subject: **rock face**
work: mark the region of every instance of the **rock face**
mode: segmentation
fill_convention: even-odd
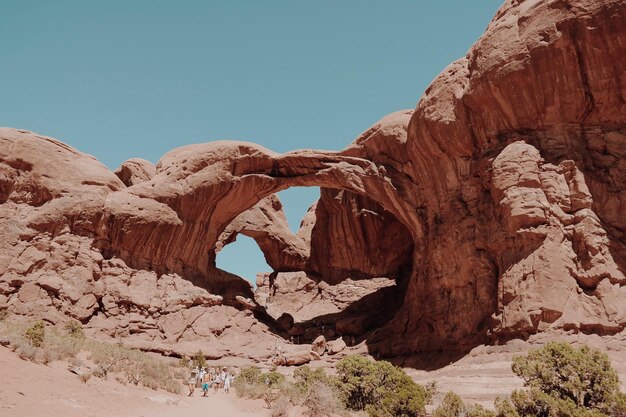
[[[131,158],[123,163],[114,172],[126,186],[130,186],[151,180],[156,173],[156,167],[150,162],[140,158]]]
[[[127,337],[145,349],[183,351],[202,342],[210,343],[216,355],[269,356],[275,338],[298,334],[314,339],[292,314],[277,325],[268,308],[255,300],[248,283],[215,267],[215,252],[242,233],[255,238],[275,272],[272,279],[304,277],[304,287],[285,292],[274,302],[307,293],[310,279],[316,291],[380,277],[396,279],[395,305],[360,303],[389,321],[381,327],[376,315],[335,317],[334,334],[365,338],[369,350],[387,356],[445,349],[467,349],[481,342],[528,336],[543,330],[607,334],[622,332],[626,326],[626,196],[626,5],[623,0],[509,0],[502,6],[484,34],[463,58],[449,65],[431,84],[414,110],[390,114],[361,135],[348,148],[338,152],[302,151],[279,154],[247,142],[217,142],[178,148],[164,155],[154,167],[145,161],[127,160],[114,174],[92,158],[52,139],[13,129],[0,129],[0,306],[20,315],[42,315],[52,322],[75,317],[95,334]],[[276,192],[295,186],[321,186],[321,199],[307,214],[297,235],[288,230]],[[285,356],[293,363],[310,359],[309,350],[298,347]]]
[[[404,266],[410,268],[413,249],[413,242],[407,228],[377,203],[365,197],[342,190],[322,189],[314,212],[316,221],[311,233],[310,244],[310,271],[321,276],[324,281],[335,284],[348,278],[397,277]]]
[[[395,280],[386,278],[378,278],[355,280],[347,279],[337,284],[329,284],[324,281],[317,281],[303,271],[295,272],[258,274],[255,297],[260,306],[277,321],[279,329],[283,331],[285,338],[300,343],[311,343],[320,336],[332,337],[344,335],[357,337],[383,324],[390,318],[401,303]]]

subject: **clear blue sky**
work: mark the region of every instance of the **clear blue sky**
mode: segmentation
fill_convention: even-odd
[[[341,149],[381,117],[398,109],[413,108],[432,79],[448,64],[463,55],[484,30],[503,0],[378,1],[364,0],[280,0],[216,1],[106,0],[96,1],[74,0],[0,0],[0,125],[27,129],[52,136],[93,155],[112,169],[130,157],[140,157],[156,162],[166,151],[185,144],[224,139],[250,140],[280,152],[301,148]],[[257,247],[242,236],[218,256],[218,266],[253,280],[256,272],[269,269]],[[318,194],[318,190],[296,189],[282,193],[291,228],[297,228],[301,217]]]

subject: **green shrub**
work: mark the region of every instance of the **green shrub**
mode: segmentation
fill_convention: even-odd
[[[260,368],[253,366],[245,366],[241,368],[239,375],[234,379],[233,386],[238,397],[249,398],[262,398],[268,389],[268,385],[264,384],[263,374]]]
[[[68,336],[80,339],[84,339],[84,334],[83,330],[82,325],[80,322],[76,321],[70,321],[66,323],[64,327],[66,332]]]
[[[207,366],[207,364],[205,356],[201,350],[200,350],[193,356],[192,361],[192,365],[195,369],[195,367],[203,368]]]
[[[365,410],[372,417],[392,417],[397,416],[420,417],[425,415],[425,405],[430,399],[426,390],[423,386],[417,384],[401,369],[385,361],[372,361],[366,358],[358,356],[348,356],[337,363],[336,367],[338,374],[337,384],[343,400],[347,407],[353,410]]]
[[[32,347],[37,347],[37,348],[42,346],[44,342],[45,336],[45,324],[41,321],[37,321],[30,327],[26,330],[24,335]]]
[[[613,368],[607,355],[597,350],[584,346],[578,350],[565,343],[549,343],[544,348],[530,352],[526,357],[514,357],[512,366],[513,372],[523,379],[527,387],[536,389],[561,400],[570,400],[577,406],[591,409],[608,410],[619,388],[619,384],[617,374]]]
[[[261,382],[262,370],[255,366],[245,366],[241,368],[241,369],[239,374],[235,380],[242,382],[251,383]]]
[[[609,414],[613,417],[626,417],[626,394],[619,392],[615,394],[611,409]]]
[[[284,375],[279,373],[276,371],[270,371],[270,372],[262,374],[262,382],[270,387],[274,387],[279,386],[284,383],[286,379]]]
[[[466,410],[465,415],[467,417],[496,417],[496,413],[494,411],[486,409],[482,406],[478,404],[475,404],[470,406],[466,406]]]
[[[458,395],[452,392],[448,392],[444,397],[441,404],[432,412],[432,417],[496,417],[496,413],[481,406],[476,404],[467,406]]]
[[[497,400],[496,405],[498,417],[558,417],[563,416],[580,417],[623,416],[626,409],[625,396],[619,392],[619,383],[617,374],[611,365],[607,355],[597,350],[584,346],[578,350],[568,344],[553,342],[524,356],[513,357],[512,371],[522,378],[528,390],[517,390],[512,393],[511,400]]]
[[[433,411],[432,417],[460,417],[464,413],[466,408],[464,403],[460,397],[456,394],[452,392],[448,392],[444,397],[441,404]]]
[[[494,402],[494,404],[496,411],[496,417],[520,417],[515,408],[508,399],[499,397],[498,396]]]

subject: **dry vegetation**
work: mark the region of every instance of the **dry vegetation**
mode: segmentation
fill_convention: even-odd
[[[69,322],[62,329],[57,327],[46,327],[42,321],[30,322],[21,322],[6,320],[6,315],[0,324],[0,339],[19,355],[21,359],[47,364],[51,362],[64,360],[70,363],[70,371],[76,373],[82,382],[86,382],[92,377],[107,379],[112,376],[119,382],[145,386],[152,389],[162,389],[175,393],[180,393],[181,384],[178,380],[187,373],[181,371],[178,364],[171,365],[139,350],[126,347],[121,344],[114,344],[92,340],[85,337],[79,322]]]
[[[351,356],[343,359],[337,364],[337,376],[328,375],[320,368],[314,370],[306,366],[297,367],[292,380],[288,380],[282,375],[275,372],[264,373],[257,367],[244,367],[235,382],[234,388],[239,396],[250,398],[263,398],[272,411],[273,417],[286,416],[292,407],[300,407],[304,416],[317,417],[343,415],[358,413],[372,417],[394,417],[398,416],[415,417],[425,416],[425,406],[432,397],[434,387],[424,387],[416,383],[401,369],[385,361],[375,361],[359,356]]]
[[[426,417],[425,405],[430,403],[436,389],[434,384],[426,386],[418,385],[401,369],[385,361],[375,361],[359,356],[349,356],[336,363],[337,375],[327,375],[323,369],[312,369],[307,366],[296,367],[292,379],[273,370],[265,373],[259,367],[247,366],[242,368],[233,385],[238,396],[264,400],[273,417],[287,416],[293,408],[299,408],[301,414],[310,417],[365,415],[372,417]],[[447,393],[439,406],[433,410],[432,417],[626,417],[626,395],[620,392],[618,378],[606,355],[596,350],[585,347],[578,349],[564,343],[549,343],[543,348],[513,359],[512,371],[524,380],[526,389],[514,391],[509,398],[498,398],[494,405],[495,410],[489,410],[477,405],[467,405],[453,392]],[[22,359],[47,364],[53,361],[68,361],[73,372],[86,384],[92,377],[107,379],[112,377],[124,384],[128,383],[179,393],[182,381],[188,376],[190,366],[207,365],[201,350],[193,358],[169,363],[146,353],[117,344],[101,342],[86,338],[79,322],[69,322],[62,328],[47,326],[42,321],[20,322],[9,320],[0,310],[0,343],[13,349]]]

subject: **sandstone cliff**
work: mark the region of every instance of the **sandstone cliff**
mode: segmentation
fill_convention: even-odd
[[[251,287],[240,278],[215,268],[215,253],[242,233],[255,238],[275,272],[265,289],[289,299],[287,277],[300,277],[294,287],[314,303],[316,292],[330,297],[332,337],[350,334],[343,319],[365,323],[356,333],[372,351],[391,356],[454,348],[463,350],[480,343],[550,331],[617,334],[626,328],[626,99],[626,3],[622,0],[509,0],[502,6],[484,34],[463,58],[451,64],[432,82],[414,111],[394,112],[373,126],[340,152],[300,151],[278,154],[254,144],[224,141],[178,148],[164,155],[155,166],[144,160],[128,160],[114,174],[92,158],[53,139],[14,129],[0,129],[0,306],[20,315],[40,315],[53,322],[76,318],[95,334],[121,337],[145,349],[185,352],[207,343],[217,355],[270,356],[274,339],[293,337],[294,322],[285,328],[273,319],[270,306],[255,301]],[[321,186],[321,199],[308,213],[298,234],[288,231],[276,192],[295,186]],[[342,291],[327,289],[384,276],[398,283],[367,308],[340,316]],[[316,335],[304,327],[299,335],[308,340]],[[355,290],[351,303],[366,293]]]

